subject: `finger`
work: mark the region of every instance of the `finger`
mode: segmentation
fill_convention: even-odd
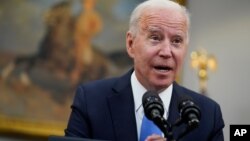
[[[161,136],[156,134],[151,134],[153,135],[148,136],[145,141],[166,141],[166,138],[165,138]]]

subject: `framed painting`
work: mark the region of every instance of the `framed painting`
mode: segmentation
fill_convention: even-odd
[[[40,1],[32,0],[13,0],[9,1],[1,1],[0,8],[0,111],[0,133],[15,133],[28,135],[45,137],[49,135],[63,135],[71,109],[70,108],[76,87],[81,83],[94,80],[122,74],[130,68],[132,64],[126,53],[125,46],[125,38],[128,27],[129,16],[132,10],[137,4],[144,0],[133,0],[129,1],[119,0],[44,0]]]
[[[0,10],[0,93],[0,132],[11,132],[38,136],[59,135],[63,135],[70,112],[70,106],[72,102],[75,90],[78,84],[115,75],[122,73],[130,67],[131,61],[127,56],[125,49],[125,32],[128,26],[127,23],[131,10],[138,1],[126,2],[119,0],[80,0],[76,1],[68,0],[45,0],[41,1],[27,0],[12,0],[10,1],[1,1]]]

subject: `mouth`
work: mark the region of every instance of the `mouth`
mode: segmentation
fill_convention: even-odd
[[[158,65],[160,66],[154,66],[154,69],[159,72],[163,72],[162,73],[171,71],[173,69],[171,67],[162,65]]]

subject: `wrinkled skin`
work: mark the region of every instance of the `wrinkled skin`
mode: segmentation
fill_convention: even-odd
[[[129,55],[134,61],[134,67],[136,76],[139,81],[143,86],[149,90],[161,91],[165,89],[172,84],[181,68],[185,55],[187,49],[188,39],[188,29],[187,20],[184,14],[174,9],[166,8],[147,8],[143,13],[139,21],[138,25],[137,30],[134,35],[131,31],[127,31],[126,41],[127,51]]]

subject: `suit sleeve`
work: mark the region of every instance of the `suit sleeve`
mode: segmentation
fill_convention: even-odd
[[[222,117],[222,113],[219,105],[217,103],[215,107],[215,108],[214,125],[214,129],[210,137],[211,137],[210,141],[224,141],[223,131],[224,125],[225,127],[224,122]]]
[[[90,132],[87,111],[86,95],[82,86],[79,86],[76,91],[75,97],[73,103],[71,107],[72,110],[70,115],[67,128],[65,130],[65,136],[76,137],[90,138]]]

